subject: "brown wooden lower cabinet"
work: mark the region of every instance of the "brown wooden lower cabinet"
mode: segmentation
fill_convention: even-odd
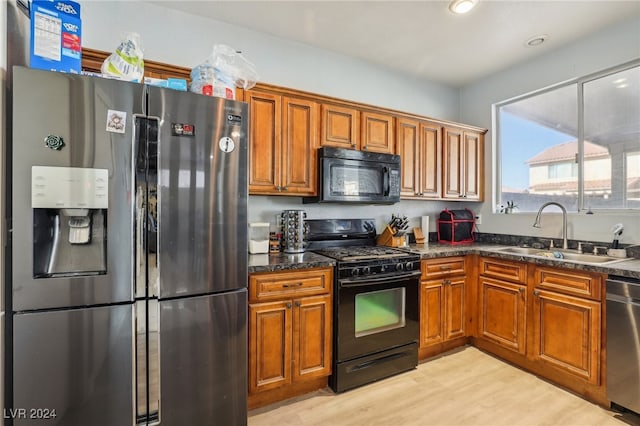
[[[249,284],[249,409],[254,408],[327,386],[327,377],[331,374],[332,292],[333,272],[332,268],[315,269],[280,272],[250,274]]]
[[[560,371],[574,376],[596,385],[600,384],[601,344],[601,302],[583,299],[552,292],[539,290],[534,290],[533,307],[534,316],[533,333],[533,357],[538,361]]]
[[[422,270],[420,314],[420,328],[419,355],[422,359],[453,347],[463,345],[466,341],[466,312],[467,308],[466,295],[466,288],[465,261],[463,257],[422,260]]]
[[[605,385],[604,317],[603,302],[604,292],[602,288],[606,276],[602,274],[572,269],[557,268],[507,260],[481,257],[479,261],[478,296],[478,332],[473,344],[555,383],[570,389],[596,403],[607,404]]]
[[[480,316],[478,320],[481,337],[489,340],[505,348],[521,354],[525,354],[526,342],[526,289],[525,285],[480,276],[479,282]]]

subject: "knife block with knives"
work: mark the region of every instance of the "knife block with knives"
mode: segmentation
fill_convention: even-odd
[[[407,245],[407,242],[405,232],[408,226],[408,219],[405,215],[403,218],[392,215],[392,219],[379,236],[377,237],[376,241],[377,245],[382,245],[392,247],[402,247]]]

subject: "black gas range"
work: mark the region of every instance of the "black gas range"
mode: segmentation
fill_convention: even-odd
[[[333,368],[329,383],[334,392],[341,392],[358,387],[417,367],[419,328],[419,299],[420,255],[399,249],[375,245],[376,237],[375,222],[371,219],[336,219],[330,220],[306,220],[309,230],[306,237],[307,249],[337,260],[334,284],[333,329]]]
[[[383,246],[376,246],[376,236],[375,221],[371,219],[323,219],[319,220],[306,220],[304,225],[309,227],[306,237],[307,249],[338,261],[340,277],[351,277],[412,271],[420,268],[419,262],[420,256],[405,250]]]

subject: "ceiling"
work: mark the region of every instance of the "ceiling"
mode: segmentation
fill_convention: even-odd
[[[240,0],[232,1],[159,1],[152,2],[169,8],[218,20],[339,53],[390,68],[396,71],[454,87],[459,87],[582,38],[603,28],[634,17],[640,17],[640,0],[581,0],[562,1],[479,0],[475,8],[466,15],[453,15],[448,9],[448,0],[412,1],[389,0],[385,1],[277,1],[273,0],[251,1]],[[534,47],[526,46],[526,40],[541,34],[549,36],[544,44]]]

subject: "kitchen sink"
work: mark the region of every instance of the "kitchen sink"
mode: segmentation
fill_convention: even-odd
[[[502,252],[525,255],[551,258],[559,260],[565,260],[582,262],[586,263],[601,264],[611,263],[626,260],[623,258],[618,258],[602,255],[597,255],[573,252],[557,249],[553,250],[530,248],[532,247],[507,247],[498,250]],[[556,256],[555,253],[561,253],[561,257]]]

